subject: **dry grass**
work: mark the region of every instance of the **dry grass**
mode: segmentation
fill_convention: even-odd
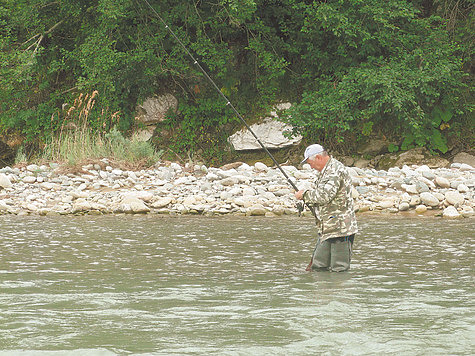
[[[99,94],[95,91],[91,94],[84,95],[81,93],[76,99],[73,105],[67,112],[58,134],[47,144],[41,157],[42,161],[53,161],[68,166],[73,170],[91,161],[97,161],[103,158],[107,158],[117,166],[138,168],[152,165],[160,159],[162,152],[157,152],[150,143],[124,138],[116,128],[107,133],[94,130],[89,121],[89,116],[95,104],[95,97]],[[119,116],[117,112],[106,118],[102,117],[98,121],[104,123],[104,129],[106,120],[112,123],[117,123]]]

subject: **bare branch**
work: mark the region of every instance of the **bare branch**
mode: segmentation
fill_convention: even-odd
[[[28,43],[32,40],[40,35],[41,34],[37,34],[33,36],[29,39],[20,45],[20,47]]]
[[[62,20],[60,21],[54,25],[52,27],[42,34],[38,34],[30,38],[30,39],[23,43],[24,44],[28,43],[30,41],[38,36],[40,36],[38,39],[27,48],[26,47],[25,51],[29,51],[31,48],[35,46],[35,48],[32,54],[33,57],[36,53],[39,47],[45,36],[49,34],[50,33],[61,24],[65,21],[63,20]]]
[[[53,31],[54,29],[64,22],[64,20],[61,20],[43,34],[44,35],[46,35]]]

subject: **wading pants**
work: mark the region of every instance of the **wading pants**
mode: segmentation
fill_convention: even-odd
[[[349,236],[343,237],[332,238],[322,241],[319,237],[313,255],[313,259],[312,270],[328,270],[336,272],[340,272],[348,270],[350,268],[350,264],[352,252],[352,246],[354,238],[354,234]]]

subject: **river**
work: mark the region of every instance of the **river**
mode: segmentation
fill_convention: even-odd
[[[121,216],[71,216],[41,217],[0,215],[0,356],[11,355],[323,355],[474,355],[475,324],[473,267],[475,263],[473,248],[475,219],[449,221],[444,219],[382,216],[359,216],[360,231],[355,241],[351,270],[345,273],[305,272],[314,243],[314,224],[310,218],[207,217]]]

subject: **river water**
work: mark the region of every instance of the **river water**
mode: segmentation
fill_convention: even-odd
[[[438,218],[360,217],[351,270],[345,273],[305,272],[314,243],[314,225],[310,218],[284,217],[277,218],[225,217],[164,217],[156,216],[38,217],[0,216],[0,355],[125,355],[130,354],[177,355],[470,355],[475,353],[474,264],[473,243],[475,220],[446,221]]]

